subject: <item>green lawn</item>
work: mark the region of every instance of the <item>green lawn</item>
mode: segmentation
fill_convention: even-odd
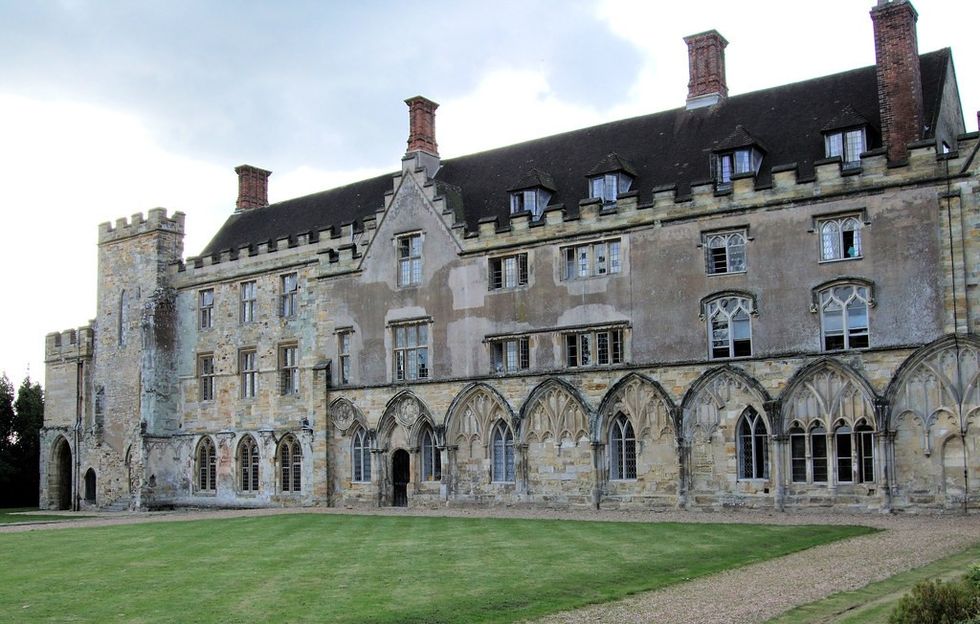
[[[864,527],[620,523],[537,520],[294,514],[277,516],[141,524],[0,535],[0,617],[14,616],[15,621],[262,622],[509,622],[563,609],[600,602],[872,531]]]
[[[940,579],[949,580],[959,578],[969,570],[970,566],[980,563],[980,544],[976,544],[962,552],[934,562],[928,565],[905,572],[857,590],[835,594],[819,601],[798,607],[771,621],[767,624],[887,624],[888,617],[902,596],[919,581]]]
[[[25,522],[59,522],[79,519],[89,517],[82,515],[58,515],[36,514],[29,514],[23,512],[37,512],[38,508],[0,508],[0,524],[5,524]]]

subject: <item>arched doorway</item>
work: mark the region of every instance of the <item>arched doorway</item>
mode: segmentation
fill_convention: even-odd
[[[392,478],[394,490],[393,494],[392,505],[397,506],[406,507],[408,503],[407,498],[407,490],[410,479],[410,461],[408,452],[403,449],[398,449],[393,453],[392,460]]]
[[[84,479],[85,497],[86,502],[94,504],[96,501],[96,475],[94,469],[89,468],[86,472]]]
[[[71,509],[72,487],[72,455],[70,447],[65,437],[59,437],[54,446],[52,453],[52,461],[49,467],[49,500],[55,509],[64,510]]]

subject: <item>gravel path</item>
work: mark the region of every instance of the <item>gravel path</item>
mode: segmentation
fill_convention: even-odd
[[[0,525],[0,533],[163,521],[176,521],[289,513],[363,513],[375,515],[435,515],[461,517],[484,516],[608,521],[809,524],[861,524],[886,530],[877,533],[843,540],[784,557],[731,570],[659,590],[642,593],[614,602],[557,614],[535,621],[539,624],[618,623],[723,624],[758,623],[790,609],[840,591],[852,590],[957,552],[980,540],[980,516],[889,516],[824,513],[770,513],[741,511],[729,513],[681,512],[646,512],[521,510],[501,509],[472,510],[336,509],[278,509],[96,514],[93,518],[46,524]]]

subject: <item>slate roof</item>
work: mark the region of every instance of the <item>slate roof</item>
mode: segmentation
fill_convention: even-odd
[[[721,104],[688,111],[681,108],[608,123],[457,158],[443,159],[435,178],[440,189],[451,189],[453,208],[465,218],[468,230],[476,230],[480,221],[495,217],[505,225],[509,216],[509,191],[533,169],[546,173],[555,189],[550,205],[562,204],[570,214],[577,214],[579,200],[587,198],[587,173],[606,165],[611,154],[630,167],[635,175],[631,189],[639,192],[640,203],[652,201],[653,188],[676,184],[678,196],[689,194],[691,184],[710,180],[710,154],[736,133],[738,126],[766,150],[756,182],[762,187],[770,182],[772,167],[796,163],[801,179],[813,176],[813,162],[824,158],[823,129],[840,122],[844,110],[848,118],[863,118],[870,124],[869,150],[881,146],[875,66],[867,67],[727,98]],[[308,232],[317,232],[368,217],[383,207],[384,193],[391,190],[391,173],[341,187],[232,215],[203,250],[202,256]],[[949,48],[920,55],[924,113],[929,133],[935,126],[946,70],[951,54]]]

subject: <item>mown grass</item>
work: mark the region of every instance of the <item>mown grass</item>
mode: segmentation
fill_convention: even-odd
[[[591,522],[474,518],[291,515],[143,524],[0,535],[0,618],[13,617],[15,621],[104,622],[109,621],[166,622],[395,622],[439,623],[509,622],[619,597],[872,531],[866,527],[717,525],[703,524]]]
[[[795,608],[766,624],[886,624],[889,616],[903,595],[912,589],[915,584],[924,580],[952,580],[960,577],[968,571],[971,565],[980,563],[980,542],[957,554],[936,561],[930,564],[899,574],[857,590],[835,594],[821,600]]]
[[[29,522],[59,522],[80,519],[90,517],[83,515],[63,515],[31,514],[25,512],[33,512],[40,511],[36,508],[0,508],[0,524],[5,524]]]

